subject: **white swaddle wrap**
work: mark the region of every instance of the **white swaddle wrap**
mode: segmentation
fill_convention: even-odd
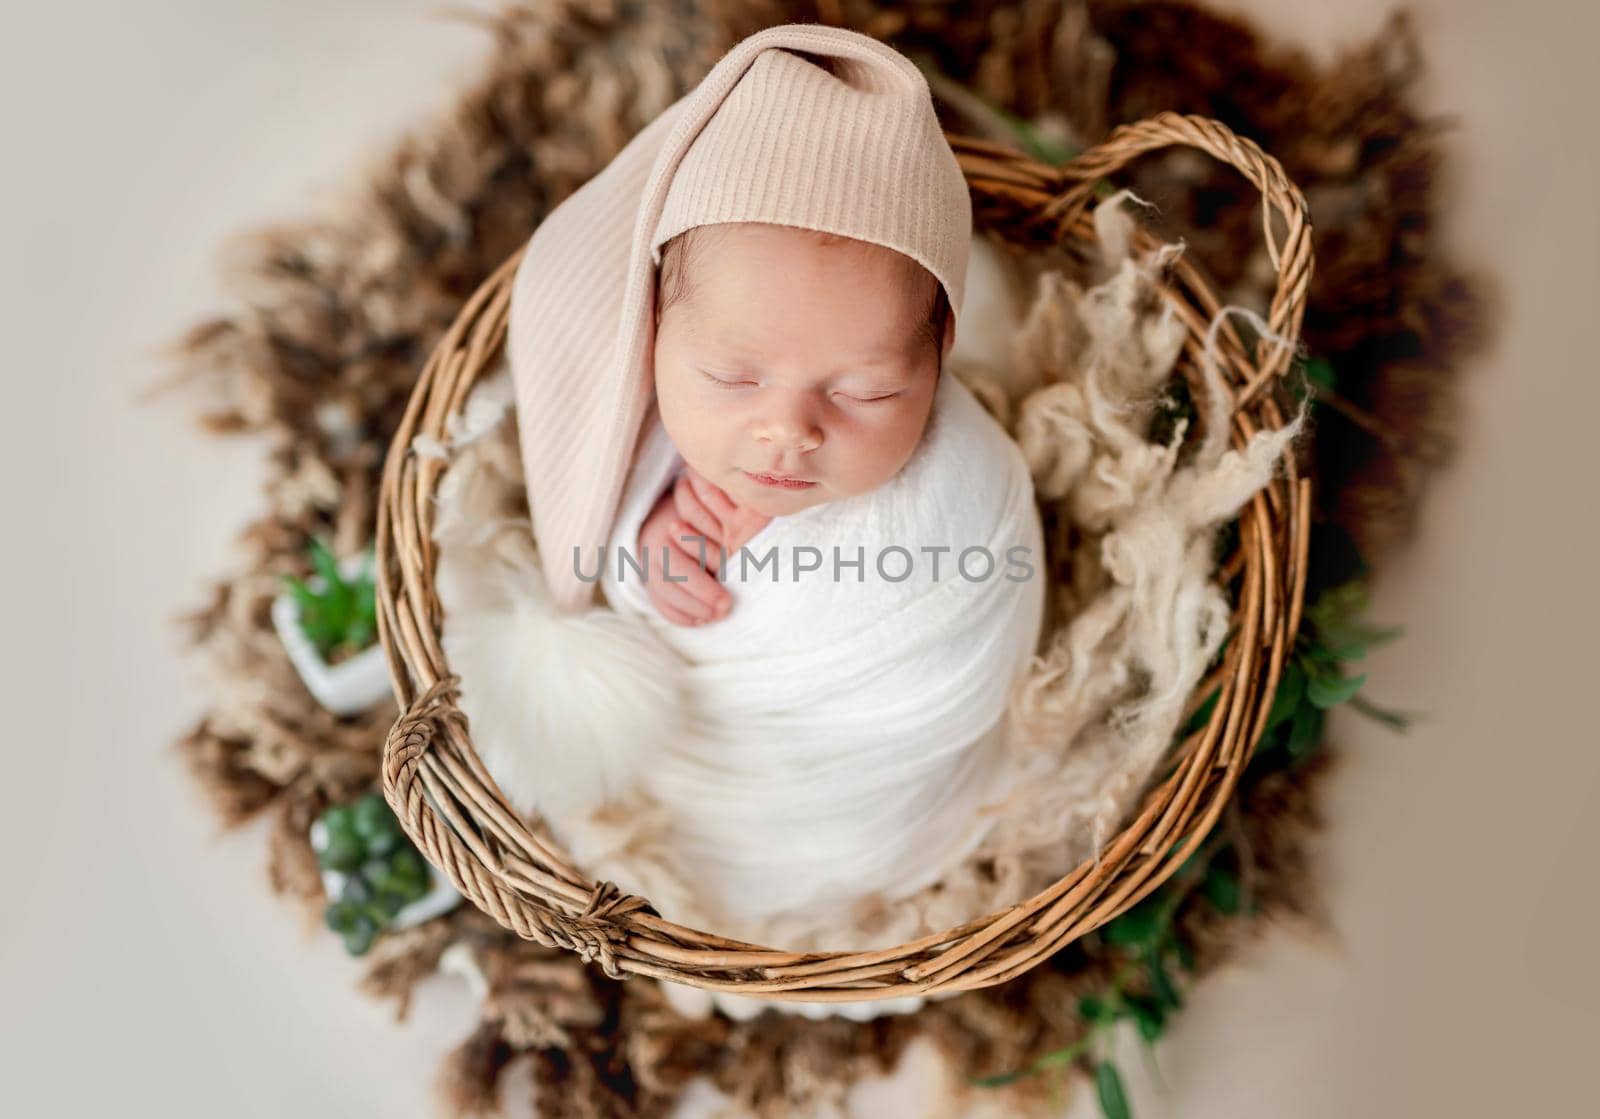
[[[684,731],[649,759],[642,781],[672,813],[684,864],[724,935],[751,935],[766,916],[802,909],[825,912],[877,891],[890,898],[928,886],[976,846],[991,821],[978,810],[1010,789],[1002,744],[1008,692],[1035,650],[1041,628],[1046,578],[1041,531],[1029,471],[1017,446],[960,381],[944,373],[923,438],[900,473],[876,490],[774,519],[724,564],[721,577],[734,596],[733,610],[722,622],[693,627],[670,625],[655,611],[639,568],[617,554],[637,559],[639,526],[684,465],[652,409],[605,557],[601,586],[616,611],[642,619],[686,662]],[[593,579],[599,563],[597,549],[581,559],[581,574]]]

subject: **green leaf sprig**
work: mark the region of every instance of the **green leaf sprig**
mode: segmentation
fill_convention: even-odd
[[[1367,680],[1367,673],[1353,673],[1349,666],[1365,657],[1369,651],[1401,636],[1403,627],[1376,627],[1360,620],[1369,605],[1368,590],[1361,580],[1352,580],[1326,590],[1305,610],[1303,622],[1290,658],[1281,675],[1263,734],[1256,745],[1252,765],[1267,758],[1274,751],[1283,750],[1292,764],[1308,756],[1320,742],[1327,711],[1343,703],[1395,730],[1406,730],[1414,716],[1386,709],[1358,695]]]

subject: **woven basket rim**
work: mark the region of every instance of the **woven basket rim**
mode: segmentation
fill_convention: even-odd
[[[641,975],[759,998],[836,1002],[946,993],[1004,983],[1136,903],[1171,875],[1215,825],[1261,732],[1300,620],[1309,540],[1310,486],[1292,459],[1240,512],[1238,548],[1217,573],[1223,586],[1239,581],[1225,661],[1191,695],[1191,710],[1215,687],[1220,697],[1206,725],[1180,742],[1162,761],[1172,769],[1149,787],[1132,816],[1102,850],[1032,898],[905,944],[868,951],[788,952],[674,924],[612,882],[591,882],[542,827],[533,827],[511,808],[475,754],[441,643],[442,610],[433,591],[432,497],[446,464],[410,453],[417,434],[444,439],[447,419],[459,412],[477,376],[494,361],[502,345],[519,248],[469,298],[426,362],[387,454],[377,510],[377,587],[380,635],[401,712],[383,748],[383,792],[410,838],[468,899],[517,936],[580,953],[614,978]],[[1171,145],[1193,147],[1239,170],[1262,194],[1262,232],[1279,281],[1266,317],[1270,331],[1297,344],[1313,265],[1307,202],[1276,160],[1214,119],[1164,113],[1117,129],[1102,143],[1057,168],[995,143],[947,133],[974,197],[974,227],[1028,243],[1087,244],[1094,240],[1090,207],[1097,185],[1135,159]],[[1232,444],[1288,422],[1277,393],[1262,391],[1288,371],[1294,349],[1276,346],[1257,365],[1226,318],[1217,332],[1219,363],[1233,398]],[[1180,367],[1190,378],[1207,326],[1221,308],[1196,268],[1180,257],[1165,294],[1186,326]],[[1157,243],[1141,226],[1135,236],[1143,249]]]

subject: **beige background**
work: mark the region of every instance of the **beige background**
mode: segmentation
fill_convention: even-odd
[[[216,247],[227,234],[266,219],[305,216],[406,125],[445,103],[486,47],[481,33],[417,0],[158,0],[46,6],[11,12],[3,42],[6,350],[4,472],[15,495],[5,547],[6,794],[0,824],[5,916],[0,931],[0,1107],[19,1115],[426,1116],[436,1059],[474,1020],[462,986],[431,983],[405,1027],[353,990],[357,966],[262,889],[260,833],[220,836],[167,746],[201,709],[170,618],[199,602],[208,578],[236,561],[230,541],[255,503],[260,447],[195,436],[182,401],[137,406],[136,391],[161,368],[157,347],[218,302]],[[1431,715],[1405,739],[1343,714],[1333,721],[1346,761],[1326,800],[1331,827],[1321,848],[1339,939],[1322,947],[1274,937],[1233,972],[1202,985],[1158,1054],[1166,1090],[1151,1082],[1129,1041],[1125,1060],[1139,1117],[1502,1115],[1581,1109],[1598,992],[1592,938],[1597,771],[1594,561],[1597,280],[1594,15],[1578,0],[1430,0],[1419,13],[1431,68],[1426,104],[1459,117],[1448,236],[1467,258],[1499,268],[1507,312],[1496,353],[1469,371],[1464,455],[1432,488],[1419,538],[1377,586],[1376,616],[1410,631],[1371,662],[1373,697]],[[1384,4],[1251,1],[1278,32],[1334,46],[1377,28]],[[922,1114],[914,1097],[873,1093],[861,1102],[877,1114]],[[904,1071],[913,1093],[934,1087],[921,1062]]]

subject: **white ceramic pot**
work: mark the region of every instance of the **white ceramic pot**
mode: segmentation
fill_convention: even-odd
[[[311,694],[325,708],[336,715],[355,715],[367,710],[393,695],[387,661],[381,645],[376,643],[335,665],[329,665],[300,627],[300,605],[286,589],[274,600],[271,611],[273,623],[292,663]],[[368,557],[358,556],[341,563],[341,570],[347,578],[361,574],[368,566]],[[325,583],[320,576],[313,575],[305,582],[313,590],[320,590]]]

